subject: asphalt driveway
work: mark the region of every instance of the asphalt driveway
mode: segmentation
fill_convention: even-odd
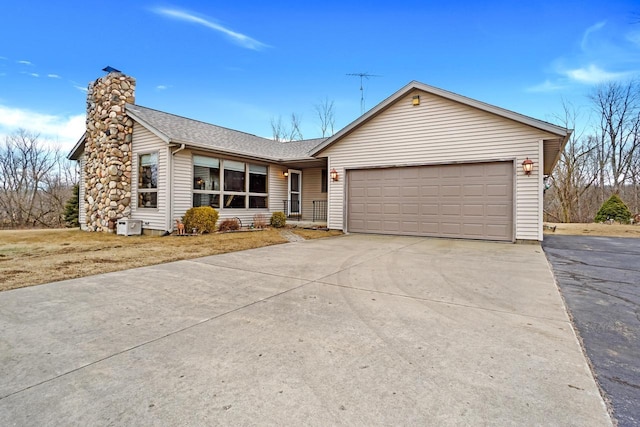
[[[599,381],[611,403],[620,426],[640,426],[640,239],[578,236],[552,236],[546,236],[543,246],[552,266],[561,289]]]
[[[611,421],[575,335],[540,246],[388,236],[353,235],[334,238],[300,242],[89,277],[0,293],[0,425],[523,425],[561,425],[594,426],[611,425]]]

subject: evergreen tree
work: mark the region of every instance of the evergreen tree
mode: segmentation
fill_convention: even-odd
[[[614,220],[623,223],[629,223],[631,217],[631,213],[627,206],[620,198],[617,194],[613,194],[609,199],[605,201],[595,217],[595,222],[604,222],[608,220]]]
[[[63,216],[67,227],[73,228],[74,227],[79,227],[79,186],[77,183],[73,188],[73,195],[68,200],[65,205]]]

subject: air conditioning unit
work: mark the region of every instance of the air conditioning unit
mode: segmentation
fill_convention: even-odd
[[[126,218],[118,219],[117,226],[117,235],[131,236],[132,235],[140,235],[142,231],[142,220],[135,220]]]

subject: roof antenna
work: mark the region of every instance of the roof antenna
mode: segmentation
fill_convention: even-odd
[[[360,101],[361,105],[361,114],[364,114],[365,110],[365,101],[363,87],[363,78],[366,78],[367,80],[371,77],[382,77],[379,75],[375,75],[365,72],[363,73],[349,73],[345,75],[349,76],[360,77],[360,87],[361,97]]]

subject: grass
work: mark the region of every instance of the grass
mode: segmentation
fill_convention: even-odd
[[[640,225],[612,224],[590,223],[545,223],[545,226],[556,227],[554,231],[545,228],[544,233],[547,234],[574,235],[607,236],[612,237],[631,237],[640,238]]]
[[[155,236],[119,236],[114,234],[85,232],[75,229],[54,229],[50,230],[0,230],[0,291],[138,267],[249,249],[284,243],[288,241],[278,230],[272,229],[251,232],[227,233],[180,237],[174,236],[159,237]],[[311,239],[342,234],[338,231],[292,229],[290,230],[306,239]]]

